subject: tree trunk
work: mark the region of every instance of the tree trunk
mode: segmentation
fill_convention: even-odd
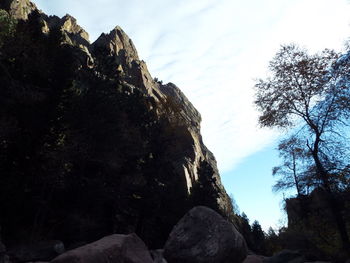
[[[293,162],[293,175],[296,188],[297,192],[297,196],[300,197],[301,195],[301,189],[300,191],[299,181],[297,176],[296,167],[296,157],[294,151],[292,152]]]
[[[334,195],[329,182],[329,178],[328,174],[320,160],[318,156],[318,143],[315,147],[312,152],[313,158],[315,162],[317,173],[318,173],[325,191],[326,191],[327,195],[326,199],[327,199],[330,210],[332,213],[335,220],[338,231],[341,238],[343,250],[350,256],[350,244],[349,235],[348,235],[345,222],[341,212],[341,208],[337,200]]]

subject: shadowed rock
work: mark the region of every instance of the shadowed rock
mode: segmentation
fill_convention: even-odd
[[[263,256],[255,255],[248,255],[244,261],[242,262],[245,263],[263,263],[264,256],[263,258]]]
[[[89,244],[67,252],[54,259],[51,263],[117,263],[121,262],[136,263],[154,263],[147,248],[141,239],[138,238],[136,234],[122,235],[115,234],[103,238],[95,242]]]
[[[297,251],[287,250],[287,249],[279,252],[273,256],[264,260],[263,262],[266,263],[304,263],[305,261],[304,257],[298,252]]]
[[[64,245],[61,241],[57,240],[47,240],[49,241],[44,241],[33,243],[17,246],[9,250],[8,253],[13,260],[21,262],[36,261],[48,261],[63,253],[65,250]]]
[[[34,94],[40,89],[47,101],[32,113],[36,120],[39,112],[48,111],[40,125],[44,134],[51,125],[62,127],[80,122],[79,127],[86,126],[92,133],[105,129],[118,131],[105,140],[101,135],[101,141],[97,142],[85,136],[86,132],[71,133],[67,130],[67,153],[69,165],[78,169],[80,178],[89,177],[88,184],[79,184],[79,190],[71,186],[69,173],[75,173],[75,169],[66,169],[65,164],[54,147],[47,156],[57,156],[57,169],[67,170],[67,176],[53,183],[55,197],[44,201],[45,213],[41,211],[41,202],[30,198],[22,200],[22,195],[14,194],[32,213],[23,213],[26,222],[32,222],[32,215],[45,214],[42,226],[35,230],[46,234],[46,226],[52,236],[44,236],[45,239],[57,238],[62,240],[68,245],[75,242],[95,240],[98,236],[110,234],[112,229],[121,233],[129,233],[135,231],[152,247],[162,247],[174,223],[191,207],[198,204],[210,206],[226,215],[230,215],[230,200],[221,183],[214,156],[204,145],[200,132],[200,114],[182,92],[173,83],[163,84],[152,77],[148,70],[145,62],[139,59],[135,46],[131,40],[120,27],[116,27],[109,33],[103,34],[93,44],[89,44],[88,35],[71,16],[58,17],[45,15],[27,0],[0,0],[0,6],[13,15],[21,11],[25,12],[14,17],[29,19],[28,23],[18,23],[24,28],[31,28],[22,32],[30,44],[23,49],[29,54],[38,51],[33,64],[21,57],[13,64],[26,65],[25,70],[29,72],[37,72],[40,80],[39,86],[35,76],[27,75],[36,84],[31,86],[20,78],[25,72],[15,72],[16,82],[7,80],[17,86],[29,87],[28,91]],[[34,162],[25,162],[24,170],[28,171],[28,178],[35,175],[41,183],[30,183],[26,188],[34,189],[44,182],[47,167],[45,163],[33,168]],[[75,199],[77,208],[73,210],[65,199],[69,195],[73,196],[81,190],[88,198]],[[204,189],[210,198],[209,202],[197,198],[194,189]],[[7,239],[16,238],[12,231],[20,227],[5,219],[9,233]],[[111,181],[118,182],[111,192],[113,197],[106,195]],[[156,190],[149,193],[140,188],[146,184],[151,186]],[[63,111],[50,102],[61,102],[66,105]],[[95,198],[95,194],[90,195],[90,189],[100,194],[101,199]],[[65,87],[69,91],[66,96],[58,95]],[[86,209],[84,202],[93,204],[94,209]],[[92,113],[103,118],[84,118]],[[11,188],[11,193],[23,193],[20,189]],[[140,212],[139,207],[149,206],[146,212]],[[93,167],[84,172],[76,167]],[[76,153],[84,158],[79,161],[74,157]],[[28,129],[33,131],[33,135],[38,129],[34,129],[28,123]],[[31,232],[31,226],[19,226]],[[160,207],[157,214],[152,212],[154,207]],[[77,140],[84,147],[75,147]],[[143,194],[134,194],[134,187]],[[150,120],[143,121],[144,112]],[[41,37],[35,42],[34,33]],[[101,150],[95,151],[95,142]],[[102,206],[93,200],[109,205]],[[90,102],[100,107],[90,107]],[[108,108],[108,115],[101,112]],[[57,114],[67,116],[58,119]],[[50,133],[47,138],[57,136]],[[197,196],[205,196],[202,191]],[[51,46],[54,50],[43,48]],[[62,71],[59,79],[55,77]],[[57,53],[65,55],[55,57]],[[43,72],[48,75],[41,78]],[[116,207],[109,203],[117,203]],[[68,72],[72,66],[73,72]],[[88,153],[82,155],[80,151]],[[13,85],[12,89],[18,89]]]
[[[245,241],[232,224],[223,219],[218,213],[206,207],[199,206],[190,210],[179,222],[173,229],[165,245],[164,254],[165,259],[170,263],[194,263],[239,263],[243,261],[247,254],[247,249]]]
[[[151,250],[150,252],[153,259],[154,263],[167,263],[167,261],[165,259],[163,253],[164,255],[164,250],[162,249],[159,249],[155,250]]]

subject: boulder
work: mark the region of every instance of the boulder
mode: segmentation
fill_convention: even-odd
[[[242,262],[245,263],[263,263],[263,261],[265,257],[257,255],[248,255],[244,261]]]
[[[162,249],[158,249],[156,250],[152,250],[150,251],[152,258],[154,262],[155,263],[167,263],[167,261],[165,259],[163,253],[164,255],[164,250]]]
[[[234,226],[217,213],[211,209],[203,206],[199,206],[190,210],[178,223],[173,229],[165,245],[164,252],[165,259],[170,263],[220,263],[238,263],[243,262],[247,255],[247,247],[244,239],[240,233],[236,230]]]
[[[97,241],[67,252],[54,259],[51,263],[117,263],[121,262],[136,263],[154,263],[146,246],[140,238],[136,234],[124,235],[115,234],[103,238]]]
[[[6,250],[5,246],[1,243],[1,240],[0,242],[0,263],[4,263],[8,261],[5,260],[7,259],[7,255],[5,254]]]
[[[7,255],[1,255],[0,258],[0,263],[11,263],[9,259],[9,256]]]
[[[6,249],[5,245],[1,242],[1,238],[0,240],[0,255],[4,253],[5,253]]]
[[[305,261],[304,257],[298,252],[297,251],[287,250],[283,250],[277,253],[273,256],[264,260],[263,262],[266,263],[304,263]]]
[[[6,261],[7,259],[7,255],[5,255],[6,251],[6,248],[4,244],[2,243],[1,238],[1,225],[0,227],[0,263],[4,263],[8,261]]]
[[[49,261],[61,254],[65,251],[64,245],[61,241],[57,240],[48,240],[46,241],[42,241],[34,243],[21,245],[11,248],[8,252],[10,258],[20,262],[37,261]]]

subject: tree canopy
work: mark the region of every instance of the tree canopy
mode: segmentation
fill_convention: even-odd
[[[319,53],[309,54],[306,50],[292,44],[281,47],[269,65],[271,75],[265,79],[258,80],[255,86],[256,90],[256,99],[255,103],[260,113],[259,122],[262,127],[276,127],[290,131],[291,136],[280,143],[279,150],[284,161],[282,165],[274,169],[274,174],[283,175],[274,187],[283,188],[295,186],[299,194],[306,192],[304,187],[312,185],[324,188],[329,196],[329,206],[334,215],[344,247],[349,247],[349,240],[344,221],[339,211],[340,207],[335,200],[334,194],[349,186],[349,154],[348,131],[350,108],[349,54],[341,55],[332,50],[326,49]]]

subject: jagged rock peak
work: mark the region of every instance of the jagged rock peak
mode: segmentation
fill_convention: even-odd
[[[107,49],[111,55],[120,55],[120,50],[124,50],[125,54],[132,60],[139,60],[138,54],[136,49],[132,41],[124,31],[118,26],[117,26],[108,34],[102,33],[100,37],[92,44],[96,47],[108,48]]]
[[[75,18],[68,14],[67,14],[63,17],[62,18],[62,30],[64,30],[69,33],[78,35],[84,39],[89,42],[89,35],[82,27],[77,24],[77,20]]]
[[[61,18],[54,16],[48,16],[40,11],[36,6],[36,5],[29,0],[0,0],[0,8],[8,11],[13,18],[18,19],[27,20],[32,12],[35,11],[39,12],[41,15],[42,21],[44,24],[42,31],[47,34],[51,28],[58,27],[63,31],[69,34],[71,39],[74,34],[74,42],[78,42],[78,44],[89,45],[89,35],[82,27],[77,24],[77,20],[72,16],[68,14]]]
[[[17,19],[20,19],[27,20],[30,13],[37,9],[36,5],[29,0],[1,0],[0,3],[0,8],[3,9],[7,10],[11,16]]]
[[[54,28],[58,28],[67,35],[67,39],[69,39],[68,41],[64,41],[73,45],[80,46],[80,45],[88,47],[90,44],[89,39],[89,35],[79,24],[78,26],[77,20],[73,17],[71,15],[67,14],[61,18],[60,18],[56,16],[48,16],[44,14],[41,15],[41,16],[43,20],[44,26],[42,30],[45,33],[51,32],[49,31]]]
[[[195,128],[198,133],[200,130],[201,116],[199,112],[198,111],[188,99],[184,94],[175,84],[171,83],[168,83],[164,85],[159,85],[159,88],[161,92],[167,96],[167,97],[172,99],[173,103],[175,103],[182,106],[179,107],[183,109],[183,116],[187,121],[190,125],[191,127]]]

